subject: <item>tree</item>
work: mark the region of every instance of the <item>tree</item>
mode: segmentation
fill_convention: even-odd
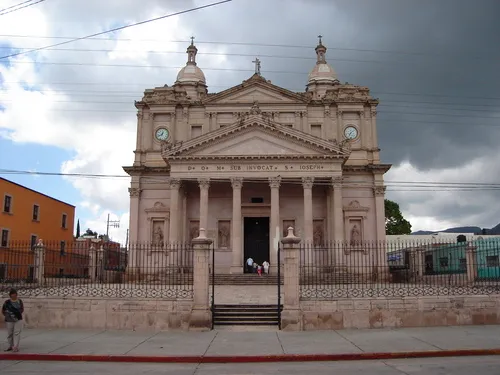
[[[98,234],[97,232],[93,232],[90,228],[86,230],[85,235],[88,236],[94,236],[96,239]]]
[[[76,238],[80,238],[80,227],[79,218],[77,221],[76,236]]]
[[[385,212],[386,234],[389,235],[394,235],[411,234],[411,223],[404,218],[400,210],[399,204],[390,200],[385,199]]]

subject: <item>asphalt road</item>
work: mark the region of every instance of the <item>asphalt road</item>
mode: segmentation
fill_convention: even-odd
[[[498,375],[500,371],[500,356],[495,357],[438,358],[399,360],[389,361],[366,361],[287,363],[241,364],[142,364],[114,363],[56,362],[22,362],[0,361],[0,371],[1,375],[64,374],[81,375],[100,374],[137,375],[141,374],[156,375],[221,375],[275,374],[302,375],[309,373],[319,375],[335,373],[345,375],[363,374],[378,375],[444,375],[448,374],[459,375],[469,375],[473,373],[484,375]]]

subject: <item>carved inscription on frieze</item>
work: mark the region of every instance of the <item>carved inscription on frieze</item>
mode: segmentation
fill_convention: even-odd
[[[309,164],[287,165],[275,165],[261,164],[263,165],[255,164],[236,165],[230,164],[224,165],[212,165],[206,166],[192,165],[188,165],[187,168],[188,171],[247,171],[251,172],[270,171],[287,171],[300,170],[304,171],[319,170],[324,170],[325,166],[321,164]]]

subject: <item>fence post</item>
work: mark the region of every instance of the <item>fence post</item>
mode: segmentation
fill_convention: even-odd
[[[96,280],[97,257],[97,252],[94,246],[95,245],[91,245],[89,251],[89,274],[91,282],[95,282]]]
[[[104,249],[102,245],[103,244],[101,244],[96,252],[96,262],[97,276],[97,280],[102,283],[105,282],[104,263]]]
[[[301,330],[302,322],[300,307],[300,279],[299,260],[300,254],[299,245],[301,238],[295,236],[292,227],[289,227],[287,237],[283,238],[281,241],[283,245],[284,261],[284,304],[281,316],[281,329],[283,330],[294,331]]]
[[[209,296],[209,263],[210,247],[213,241],[206,237],[206,232],[204,228],[199,228],[199,237],[192,239],[192,243],[194,252],[193,269],[193,306],[189,325],[190,329],[196,329],[200,330],[211,329],[212,325],[212,316],[210,311]]]
[[[44,275],[45,252],[45,247],[42,240],[40,238],[34,248],[34,255],[35,255],[34,259],[35,263],[34,278],[39,285],[43,285],[45,280]]]
[[[468,282],[472,283],[476,281],[478,274],[477,270],[478,270],[477,266],[476,255],[476,247],[472,246],[469,245],[466,249],[466,260],[467,274],[467,278]]]

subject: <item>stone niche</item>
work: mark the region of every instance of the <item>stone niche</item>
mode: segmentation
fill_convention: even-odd
[[[231,221],[229,220],[218,220],[217,237],[217,248],[222,250],[229,249],[231,246]]]
[[[169,242],[169,227],[170,213],[168,208],[163,203],[159,202],[155,202],[153,206],[145,209],[147,220],[149,227],[148,231],[149,233],[149,240],[153,248],[154,247],[162,247]]]
[[[367,246],[363,246],[364,236],[367,216],[369,208],[361,205],[359,201],[353,200],[348,205],[343,208],[344,214],[344,220],[345,236],[348,246],[345,247],[345,253],[348,254],[352,251],[363,251],[366,255],[368,252]]]
[[[323,248],[325,245],[325,220],[323,219],[314,219],[313,222],[313,244],[315,248]]]

